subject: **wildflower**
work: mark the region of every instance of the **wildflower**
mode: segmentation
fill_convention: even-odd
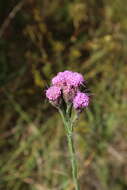
[[[84,93],[80,92],[78,92],[73,101],[73,105],[75,109],[79,109],[80,110],[88,106],[89,104],[89,96]]]
[[[78,176],[77,171],[77,165],[76,161],[74,144],[73,139],[73,132],[74,124],[83,108],[87,107],[89,104],[89,96],[81,91],[81,90],[84,86],[85,81],[83,77],[80,73],[69,71],[65,71],[63,72],[59,72],[52,80],[52,86],[46,90],[46,97],[48,98],[50,103],[57,108],[60,114],[64,124],[67,136],[69,151],[70,151],[70,155],[72,167],[72,174],[75,187],[76,190],[80,190],[79,184],[77,176]]]

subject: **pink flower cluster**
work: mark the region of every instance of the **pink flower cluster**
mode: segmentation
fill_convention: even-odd
[[[63,98],[66,103],[70,102],[73,103],[74,108],[77,109],[83,109],[83,108],[88,106],[89,104],[89,96],[82,92],[80,92],[80,88],[85,82],[84,78],[83,77],[80,73],[69,71],[65,71],[63,72],[59,72],[52,80],[52,85],[51,87],[47,89],[46,93],[46,97],[50,100],[49,101],[53,103],[54,102],[58,104],[59,104],[60,101],[59,100]]]

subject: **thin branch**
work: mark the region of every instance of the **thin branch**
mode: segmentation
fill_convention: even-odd
[[[4,21],[0,28],[0,38],[3,36],[4,32],[9,25],[11,21],[15,16],[17,13],[17,12],[21,10],[25,2],[25,0],[23,0],[19,2],[12,10]]]

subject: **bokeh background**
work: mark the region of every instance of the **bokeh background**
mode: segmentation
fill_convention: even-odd
[[[0,0],[0,94],[1,98],[0,107],[0,180],[0,190],[74,190],[71,175],[71,171],[67,146],[64,128],[60,118],[57,112],[45,99],[44,91],[49,86],[51,78],[59,71],[69,70],[81,72],[87,81],[87,85],[92,94],[92,101],[90,107],[82,113],[76,127],[74,136],[79,168],[79,179],[82,190],[127,190],[127,76],[127,0],[19,0]]]

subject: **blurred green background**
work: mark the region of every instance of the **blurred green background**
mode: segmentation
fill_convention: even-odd
[[[51,78],[59,71],[69,70],[81,72],[87,81],[87,85],[93,95],[92,101],[90,106],[86,111],[82,113],[78,122],[74,135],[78,161],[81,190],[127,190],[127,76],[127,0],[19,0],[0,0],[0,93],[1,97],[0,108],[1,112],[0,117],[0,190],[74,190],[73,184],[71,178],[71,171],[65,134],[62,122],[57,112],[45,99],[44,91],[49,86]]]

